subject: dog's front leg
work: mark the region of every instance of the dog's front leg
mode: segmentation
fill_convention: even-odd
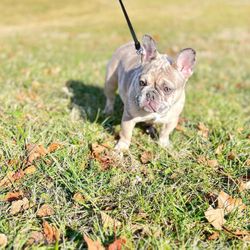
[[[164,124],[163,125],[161,132],[160,131],[159,142],[160,146],[165,147],[163,148],[167,148],[171,146],[171,141],[170,143],[169,137],[170,133],[174,130],[178,123],[178,118],[176,118],[171,121],[171,122]]]
[[[118,142],[115,147],[116,150],[121,151],[127,150],[129,149],[130,141],[131,143],[132,132],[134,128],[136,123],[134,119],[125,113],[123,113],[122,121],[121,126],[121,130],[119,134],[120,136],[120,138]]]

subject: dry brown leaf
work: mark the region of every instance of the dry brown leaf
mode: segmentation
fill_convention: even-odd
[[[6,248],[4,247],[8,244],[8,240],[6,235],[1,233],[0,236],[0,247],[2,248]]]
[[[82,204],[83,202],[84,204],[85,199],[81,193],[78,192],[74,194],[73,199],[75,201],[78,203]]]
[[[219,146],[215,149],[215,153],[216,155],[220,155],[224,147],[224,146],[225,145],[222,144],[218,145]]]
[[[51,143],[48,148],[47,151],[50,153],[54,152],[63,146],[59,143],[53,142],[55,143]]]
[[[92,151],[92,155],[101,165],[103,170],[105,170],[109,168],[114,162],[114,160],[112,156],[108,150],[108,147],[106,145],[102,144],[102,145],[95,143],[94,142],[91,146]]]
[[[35,173],[37,169],[36,168],[34,165],[30,165],[32,166],[28,166],[24,171],[24,173],[30,175],[28,174],[32,174]]]
[[[199,129],[198,134],[204,136],[202,137],[208,138],[209,133],[209,129],[201,122],[197,125],[198,131]]]
[[[45,149],[43,145],[30,144],[29,143],[26,147],[28,157],[27,158],[27,164],[32,164],[34,160],[35,160],[41,157],[46,155],[48,153],[47,149]]]
[[[244,203],[243,205],[242,199],[238,198],[233,198],[229,195],[223,191],[222,190],[219,194],[218,199],[218,208],[226,209],[224,210],[226,211],[224,212],[229,213],[236,209],[241,210],[239,211],[246,209],[246,205]]]
[[[21,170],[20,170],[17,172],[11,171],[7,173],[5,177],[0,181],[0,187],[5,187],[9,186],[8,187],[12,185],[12,183],[20,179],[24,176],[24,172]]]
[[[29,200],[25,197],[21,200],[13,201],[10,208],[10,214],[13,215],[14,215],[20,212],[21,211],[28,209],[30,207],[29,202]]]
[[[141,162],[141,163],[146,164],[150,162],[151,161],[152,161],[153,156],[151,152],[147,151],[144,151],[141,156],[140,158]]]
[[[236,157],[237,156],[235,152],[231,151],[228,155],[227,158],[230,160],[234,160]]]
[[[215,232],[207,238],[209,239],[207,240],[214,240],[218,239],[220,235],[219,232]]]
[[[185,132],[185,128],[182,126],[178,124],[175,129],[178,131],[183,132]]]
[[[246,161],[246,165],[249,166],[250,166],[250,159],[247,159]]]
[[[246,230],[241,230],[237,229],[234,233],[235,235],[240,236],[250,236],[250,231]]]
[[[105,249],[99,241],[94,241],[91,239],[86,235],[84,235],[84,240],[86,241],[88,248],[88,250],[105,250]]]
[[[54,214],[54,210],[51,206],[47,204],[43,204],[39,209],[37,212],[37,216],[39,217],[43,217],[52,215]]]
[[[214,168],[219,166],[219,164],[217,160],[215,159],[211,160],[207,160],[207,165],[210,167]]]
[[[121,226],[121,222],[117,220],[110,217],[110,216],[103,212],[101,212],[101,216],[102,222],[104,228],[109,228],[113,229],[117,227],[120,227]]]
[[[58,229],[54,226],[50,224],[46,221],[44,221],[43,224],[43,231],[47,242],[50,244],[54,242],[59,241],[60,235],[60,233]]]
[[[3,200],[3,201],[7,201],[9,202],[21,199],[23,197],[23,193],[22,191],[18,191],[16,192],[11,192],[7,193]]]
[[[241,192],[245,190],[249,190],[250,188],[250,181],[246,182],[242,181],[240,181],[239,186],[239,191]]]
[[[222,229],[222,225],[227,221],[224,218],[224,209],[220,208],[214,209],[213,207],[209,206],[209,207],[205,213],[205,216],[209,223],[214,226],[215,229],[220,230]]]
[[[44,242],[45,238],[44,240],[44,236],[43,233],[35,231],[31,233],[29,238],[27,242],[26,241],[26,245],[30,246],[34,244],[38,244]]]
[[[119,239],[116,239],[113,243],[108,246],[108,250],[121,250],[123,245],[127,244],[126,243],[126,239],[122,238],[117,238]]]

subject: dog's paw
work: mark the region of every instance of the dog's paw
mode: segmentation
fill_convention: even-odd
[[[126,151],[129,149],[129,143],[125,142],[126,141],[119,140],[115,147],[115,150],[119,152]]]
[[[171,149],[173,147],[171,141],[167,138],[159,138],[158,144],[163,148],[167,149]]]

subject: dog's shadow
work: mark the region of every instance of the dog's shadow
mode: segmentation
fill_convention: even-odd
[[[86,84],[82,81],[78,80],[68,80],[66,83],[66,88],[69,94],[70,98],[70,102],[69,107],[72,113],[77,109],[80,116],[80,119],[87,120],[92,123],[96,122],[103,125],[104,127],[108,127],[110,128],[115,125],[120,124],[123,110],[123,105],[121,100],[117,94],[116,97],[114,113],[108,117],[103,114],[103,110],[105,105],[105,98],[103,88],[100,87],[94,84]]]

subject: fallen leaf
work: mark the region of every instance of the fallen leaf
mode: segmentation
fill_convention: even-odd
[[[54,152],[63,146],[59,143],[54,143],[56,142],[52,143],[51,143],[48,148],[47,151],[50,153]]]
[[[6,176],[0,181],[0,187],[4,187],[11,186],[13,182],[14,182],[20,179],[24,176],[24,172],[21,170],[20,170],[16,172],[12,171],[8,172]]]
[[[8,244],[8,240],[6,235],[1,233],[0,236],[0,247],[2,248],[6,248],[4,247]]]
[[[176,130],[181,132],[185,132],[185,128],[182,126],[178,124],[175,128]]]
[[[30,246],[34,244],[38,244],[44,242],[45,238],[44,240],[44,236],[43,233],[35,231],[31,233],[29,238],[27,242],[26,241],[26,245]]]
[[[85,202],[85,199],[81,193],[78,192],[74,194],[73,198],[74,202],[75,200],[76,202],[81,204]]]
[[[89,236],[84,235],[84,240],[86,241],[88,248],[88,250],[105,250],[105,249],[99,241],[94,241],[88,237]]]
[[[215,153],[216,155],[220,155],[224,147],[224,146],[225,145],[222,144],[218,145],[219,146],[215,149]]]
[[[54,242],[59,241],[60,235],[60,233],[58,229],[54,226],[50,224],[46,221],[44,221],[43,224],[43,231],[47,242],[50,244]]]
[[[54,210],[51,206],[47,204],[43,204],[39,209],[37,212],[37,216],[39,217],[43,217],[52,215],[54,214]]]
[[[197,125],[198,131],[199,129],[198,134],[204,136],[202,137],[208,138],[209,133],[209,129],[201,122]]]
[[[144,151],[141,156],[140,158],[141,162],[141,163],[146,164],[150,162],[151,161],[152,161],[153,156],[151,152],[147,151]]]
[[[126,243],[126,239],[122,238],[117,238],[119,239],[116,239],[113,243],[108,246],[108,250],[121,250],[123,245],[127,244]]]
[[[246,165],[249,166],[250,166],[250,159],[247,159],[246,161]]]
[[[113,229],[117,227],[120,227],[121,226],[121,222],[117,220],[110,217],[110,216],[103,212],[101,212],[101,216],[102,222],[104,228],[109,228]]]
[[[207,240],[214,240],[218,239],[220,235],[219,232],[215,232],[207,238],[209,239]]]
[[[217,160],[215,159],[211,160],[207,160],[207,165],[210,167],[214,168],[219,166],[219,164]]]
[[[34,165],[30,165],[32,166],[28,166],[24,171],[24,173],[30,175],[28,174],[32,174],[35,173],[37,169],[36,168]]]
[[[228,154],[227,158],[230,160],[234,160],[236,157],[236,153],[232,151]]]
[[[30,144],[29,143],[26,147],[28,157],[27,158],[27,164],[30,165],[34,162],[33,161],[41,157],[46,155],[48,153],[47,149],[45,149],[43,145]]]
[[[23,193],[22,191],[18,191],[16,192],[11,192],[7,193],[3,200],[3,201],[7,201],[9,202],[21,199],[23,197]]]
[[[235,235],[240,236],[250,236],[250,231],[245,230],[241,230],[237,229],[234,233]]]
[[[92,155],[101,165],[103,170],[105,170],[109,168],[112,163],[114,163],[114,160],[112,156],[108,150],[108,147],[106,145],[102,144],[102,145],[95,143],[94,142],[91,146],[92,151]]]
[[[239,211],[246,209],[246,205],[244,203],[243,205],[242,199],[238,198],[233,198],[229,195],[223,191],[222,190],[219,194],[218,199],[218,208],[226,209],[224,210],[226,211],[224,212],[229,213],[236,209],[241,210]]]
[[[246,182],[242,181],[240,181],[239,186],[239,191],[241,192],[245,190],[249,190],[250,188],[250,181]]]
[[[213,207],[209,206],[209,207],[205,213],[205,216],[208,221],[215,229],[220,230],[222,229],[222,225],[227,221],[224,218],[224,209],[220,208],[214,209]]]
[[[25,197],[21,200],[13,201],[10,208],[10,214],[13,215],[14,215],[20,212],[21,211],[28,209],[30,207],[29,204],[29,200]]]

